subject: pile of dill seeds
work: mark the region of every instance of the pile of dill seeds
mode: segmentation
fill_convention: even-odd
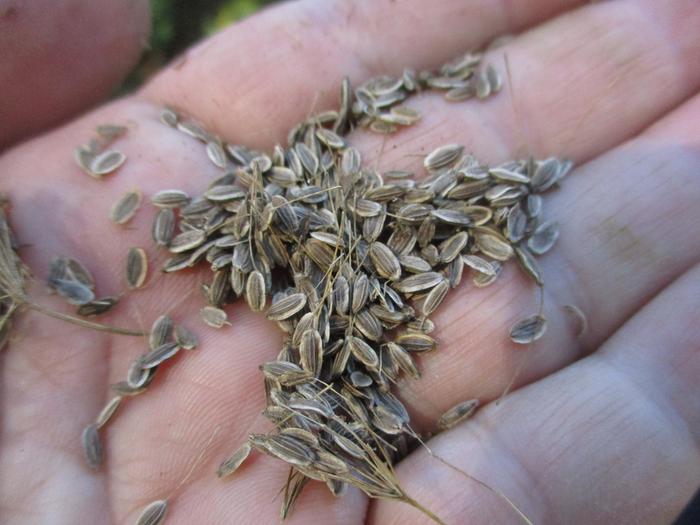
[[[262,414],[275,426],[271,432],[251,435],[218,469],[219,477],[233,475],[253,450],[269,454],[290,466],[280,516],[286,517],[309,480],[323,482],[334,495],[341,496],[350,484],[373,498],[397,499],[415,505],[439,523],[439,519],[403,491],[392,467],[415,447],[418,437],[411,428],[409,412],[391,390],[401,373],[420,378],[416,356],[436,350],[432,314],[467,273],[476,287],[492,285],[506,262],[515,259],[538,287],[544,283],[535,257],[548,251],[558,239],[557,223],[544,220],[541,194],[556,186],[571,169],[571,163],[554,158],[517,160],[487,167],[457,143],[434,148],[423,160],[424,174],[397,170],[380,173],[363,163],[361,153],[343,138],[352,130],[365,129],[374,133],[392,133],[420,121],[419,113],[404,103],[413,95],[424,90],[441,90],[447,102],[487,98],[501,90],[503,80],[494,67],[482,65],[480,53],[467,53],[434,72],[405,70],[401,77],[379,76],[354,89],[347,78],[342,81],[339,110],[320,113],[292,128],[286,148],[277,144],[270,154],[225,142],[170,108],[163,110],[160,120],[202,142],[210,161],[223,171],[199,197],[174,189],[165,189],[150,197],[157,210],[152,229],[153,241],[171,254],[162,270],[167,273],[205,267],[212,273],[202,290],[207,302],[200,312],[205,324],[219,329],[229,324],[224,307],[242,296],[253,311],[262,312],[286,334],[276,359],[260,365],[267,403]],[[116,395],[82,436],[89,465],[98,469],[103,455],[98,432],[115,412],[123,397],[144,393],[161,363],[198,344],[195,336],[163,315],[152,326],[148,351],[133,362],[124,381],[112,387]],[[117,170],[127,158],[114,150],[103,151],[104,142],[79,148],[75,155],[80,166],[92,176],[103,177]],[[540,313],[519,321],[509,332],[513,342],[526,345],[544,335],[546,320]],[[148,263],[143,249],[131,248],[125,273],[131,289],[140,287],[146,278]],[[129,221],[142,201],[137,190],[125,194],[112,208],[111,220],[122,225]],[[449,428],[471,416],[479,400],[466,400],[442,415],[438,428]],[[165,498],[151,503],[139,517],[138,524],[162,523],[169,502]],[[94,315],[96,308],[94,294],[85,292],[82,307]],[[118,126],[107,126],[110,138],[121,131]]]

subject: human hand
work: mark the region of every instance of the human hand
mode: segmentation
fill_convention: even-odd
[[[483,161],[496,162],[515,157],[556,155],[573,159],[579,166],[558,191],[545,197],[547,216],[561,223],[561,238],[553,251],[542,259],[549,332],[531,350],[509,396],[493,405],[524,358],[505,337],[512,322],[536,308],[531,284],[510,263],[493,288],[475,289],[465,282],[434,315],[441,347],[421,362],[422,380],[400,382],[415,428],[430,433],[439,414],[461,400],[478,397],[485,405],[472,420],[429,441],[430,447],[451,463],[502,491],[535,523],[664,523],[673,519],[698,486],[700,421],[698,304],[700,232],[696,226],[700,156],[700,66],[700,15],[692,1],[659,2],[634,0],[578,6],[574,0],[511,3],[443,1],[429,8],[418,2],[301,2],[280,5],[230,28],[190,51],[135,95],[106,105],[55,131],[9,150],[0,159],[2,190],[12,198],[11,221],[24,247],[21,253],[38,278],[31,292],[44,303],[63,309],[59,300],[44,295],[41,280],[53,255],[73,255],[93,270],[100,290],[119,292],[127,248],[150,245],[150,215],[141,209],[126,232],[108,221],[109,207],[124,191],[138,186],[147,196],[167,186],[198,193],[217,172],[197,143],[157,122],[162,105],[179,106],[229,141],[265,149],[285,139],[287,129],[313,111],[335,106],[340,78],[347,73],[356,84],[374,74],[434,66],[503,33],[532,28],[486,58],[504,73],[503,54],[508,56],[511,77],[500,94],[487,101],[447,105],[437,95],[423,94],[411,103],[424,114],[420,123],[388,138],[356,134],[350,138],[379,167],[416,169],[418,156],[445,142],[462,142]],[[107,384],[123,379],[128,363],[145,350],[139,339],[94,333],[28,312],[21,316],[10,348],[2,356],[2,448],[0,452],[0,508],[6,522],[132,522],[145,504],[174,492],[217,428],[216,436],[187,483],[172,500],[167,523],[273,523],[278,521],[276,495],[288,475],[284,464],[259,455],[228,481],[215,478],[216,465],[259,426],[264,397],[258,365],[276,356],[282,339],[269,322],[240,303],[228,308],[233,327],[215,332],[191,321],[200,305],[195,276],[153,274],[147,288],[127,295],[105,322],[146,326],[163,311],[199,330],[202,346],[164,368],[147,393],[126,403],[106,431],[107,463],[99,474],[84,467],[79,436],[107,399]],[[517,523],[518,517],[501,500],[418,450],[397,467],[407,492],[448,523]],[[310,484],[288,523],[424,523],[426,518],[405,505],[368,500],[354,489],[337,501],[321,485]],[[75,168],[71,151],[103,123],[127,124],[130,132],[117,145],[129,158],[116,174],[95,182]],[[588,315],[589,332],[577,340],[559,305],[576,304]]]

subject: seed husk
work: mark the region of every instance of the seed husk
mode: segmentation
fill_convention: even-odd
[[[132,247],[129,251],[127,256],[126,271],[126,277],[127,285],[132,289],[136,289],[142,287],[146,279],[148,271],[148,261],[146,253],[142,248]]]
[[[168,246],[172,240],[175,232],[175,223],[176,219],[174,211],[169,208],[163,208],[155,215],[152,228],[152,237],[156,244],[160,246]]]
[[[518,321],[511,327],[510,333],[510,337],[512,341],[518,344],[528,344],[541,338],[544,334],[546,330],[547,324],[546,318],[542,315],[537,314]]]
[[[424,162],[425,168],[429,171],[433,171],[454,164],[462,154],[464,147],[458,144],[449,144],[437,148],[425,157]]]
[[[413,293],[430,289],[437,285],[445,279],[440,273],[434,272],[426,272],[413,275],[395,283],[394,287],[398,291],[404,293]]]
[[[397,280],[401,275],[401,267],[398,259],[391,250],[391,249],[381,242],[373,242],[370,246],[369,255],[378,274],[383,277],[390,280]]]
[[[111,210],[110,216],[112,221],[120,225],[128,223],[133,217],[141,204],[142,198],[141,192],[137,190],[133,190],[124,194],[114,205]]]
[[[151,203],[160,208],[178,208],[186,205],[191,201],[189,196],[185,191],[174,189],[167,189],[165,190],[161,190],[151,197]]]
[[[92,469],[95,470],[99,469],[103,461],[103,450],[96,424],[91,424],[86,426],[82,434],[82,441],[84,456],[88,466]]]

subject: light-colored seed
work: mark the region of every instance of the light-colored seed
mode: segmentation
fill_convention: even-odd
[[[459,256],[462,251],[466,246],[469,238],[467,232],[462,231],[456,233],[441,243],[439,247],[439,255],[441,263],[449,263]]]
[[[142,248],[132,247],[129,251],[127,256],[126,271],[126,277],[127,285],[132,289],[140,288],[145,282],[148,272],[148,261],[146,253]]]
[[[177,126],[178,120],[178,116],[177,112],[170,108],[164,108],[160,114],[160,120],[165,124],[173,128]]]
[[[122,396],[115,396],[110,400],[100,412],[97,417],[95,423],[96,429],[100,429],[111,419],[118,408],[122,400]]]
[[[81,169],[86,173],[92,176],[96,176],[91,172],[91,165],[95,157],[95,153],[91,149],[86,146],[81,146],[76,148],[74,152],[74,157],[76,162]]]
[[[429,171],[434,171],[454,164],[462,154],[464,148],[462,145],[454,144],[449,144],[437,148],[427,155],[424,160],[424,166]]]
[[[349,347],[352,354],[357,360],[366,366],[369,370],[376,369],[379,365],[379,359],[376,351],[362,339],[358,337],[350,336],[346,338],[346,343]]]
[[[365,306],[369,297],[370,289],[370,285],[369,280],[366,274],[362,273],[356,277],[353,283],[351,309],[352,313],[357,313]]]
[[[211,306],[206,306],[200,310],[200,314],[204,322],[208,325],[214,328],[221,328],[229,323],[227,314],[224,310]]]
[[[171,240],[169,248],[171,253],[181,253],[196,248],[202,244],[203,244],[206,239],[206,234],[203,230],[194,229],[192,230],[185,231],[177,235]]]
[[[486,276],[495,276],[497,272],[492,263],[478,256],[474,255],[463,255],[462,258],[464,263],[471,268],[477,272]]]
[[[422,309],[423,315],[427,316],[434,312],[442,302],[446,296],[450,288],[449,281],[443,280],[428,293],[423,303]]]
[[[472,399],[460,403],[454,406],[442,414],[437,423],[438,428],[442,430],[447,430],[466,420],[471,417],[479,406],[479,399]]]
[[[220,478],[226,477],[232,475],[243,463],[248,457],[252,448],[249,442],[247,441],[228,458],[222,462],[217,470],[217,476]]]
[[[175,328],[174,335],[175,341],[178,345],[184,349],[189,350],[193,350],[198,346],[199,342],[197,336],[183,325],[177,325]]]
[[[100,467],[103,461],[103,450],[96,424],[91,424],[86,426],[82,434],[82,442],[85,460],[90,468],[96,470]]]
[[[323,358],[323,344],[320,333],[314,329],[309,329],[302,334],[299,346],[300,364],[303,369],[308,371],[316,377],[320,374]]]
[[[104,124],[102,125],[98,125],[96,129],[97,134],[108,143],[110,143],[116,139],[124,135],[129,130],[126,126],[111,124]]]
[[[419,353],[433,351],[436,347],[436,342],[433,338],[426,334],[411,332],[407,332],[396,337],[395,342],[407,351]]]
[[[165,190],[161,190],[151,197],[151,203],[161,208],[178,208],[187,205],[190,201],[189,195],[183,191],[175,189],[167,189]]]
[[[264,309],[266,301],[265,279],[261,272],[255,270],[248,275],[246,286],[246,300],[251,310],[258,312]]]
[[[114,205],[111,210],[110,216],[112,221],[121,225],[128,223],[133,217],[141,204],[142,198],[141,192],[137,190],[133,190],[124,194]]]
[[[476,245],[482,253],[499,261],[505,261],[513,256],[513,249],[509,243],[496,235],[488,233],[479,233],[481,232],[475,234]]]
[[[426,272],[424,273],[416,274],[399,281],[393,285],[396,290],[403,293],[413,293],[430,289],[432,288],[444,280],[444,276],[436,272]]]
[[[65,278],[76,282],[88,287],[93,291],[95,287],[95,281],[90,271],[81,263],[77,260],[73,258],[65,257]]]
[[[126,156],[121,152],[114,150],[108,150],[95,156],[90,163],[90,172],[95,176],[100,177],[115,172],[126,160]]]
[[[227,165],[227,157],[225,152],[223,148],[220,143],[215,141],[212,141],[206,144],[206,151],[207,155],[211,161],[215,166],[220,168],[225,169]]]
[[[518,344],[528,344],[541,338],[546,331],[547,323],[546,318],[542,315],[537,314],[528,317],[516,322],[511,328],[510,333],[510,337],[512,341]]]
[[[168,506],[167,500],[156,500],[145,507],[139,516],[136,522],[136,525],[159,525],[163,523],[167,512]]]
[[[575,324],[575,329],[574,334],[576,338],[580,338],[587,334],[588,327],[588,323],[587,318],[583,311],[578,307],[572,304],[562,305],[562,308],[573,320]]]
[[[521,266],[532,279],[540,286],[544,285],[542,274],[534,257],[527,248],[521,245],[515,248],[515,253]]]
[[[288,318],[296,314],[306,306],[307,298],[305,294],[301,293],[294,293],[272,304],[266,315],[268,319],[275,321],[280,321]]]

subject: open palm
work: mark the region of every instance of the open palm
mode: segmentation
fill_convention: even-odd
[[[561,240],[542,260],[549,331],[529,352],[509,396],[494,405],[526,355],[507,341],[507,330],[514,320],[538,308],[532,287],[512,263],[493,287],[478,290],[465,281],[435,314],[440,348],[420,362],[422,380],[403,380],[399,387],[417,429],[430,434],[440,413],[460,401],[477,397],[485,405],[474,419],[429,441],[431,448],[454,465],[504,492],[535,523],[669,523],[700,485],[700,233],[697,204],[700,199],[700,16],[695,0],[626,0],[590,4],[573,0],[494,2],[476,0],[335,1],[308,0],[277,6],[232,27],[191,50],[134,95],[99,108],[66,125],[6,151],[0,158],[0,189],[12,199],[11,218],[26,261],[38,277],[45,275],[52,256],[73,255],[94,271],[99,292],[121,292],[126,251],[131,246],[146,246],[154,261],[163,260],[150,241],[151,210],[142,209],[126,230],[109,222],[109,207],[125,191],[138,187],[146,196],[168,186],[198,193],[217,172],[198,143],[158,122],[159,109],[166,104],[181,108],[229,141],[266,149],[285,139],[287,129],[311,112],[336,106],[340,78],[347,73],[355,84],[379,73],[398,73],[405,67],[432,68],[469,48],[482,46],[500,34],[522,32],[486,57],[510,77],[501,94],[486,101],[448,105],[437,95],[423,94],[412,103],[424,114],[420,123],[386,139],[356,133],[349,139],[378,167],[417,169],[419,156],[446,142],[462,143],[482,161],[497,162],[516,157],[556,155],[572,159],[579,166],[558,191],[546,197],[547,216],[561,222]],[[215,478],[216,466],[253,431],[263,431],[264,392],[258,365],[276,356],[283,338],[274,325],[241,303],[228,308],[232,326],[216,332],[198,321],[200,275],[162,275],[155,271],[145,289],[128,294],[105,322],[144,329],[164,311],[200,334],[201,346],[163,367],[146,394],[127,401],[105,432],[107,464],[96,474],[82,460],[80,433],[109,398],[108,385],[124,378],[129,362],[146,350],[143,339],[92,332],[29,312],[20,317],[13,341],[1,358],[0,515],[4,523],[129,523],[152,500],[171,496],[168,523],[277,523],[280,491],[288,473],[283,463],[258,455],[229,481]],[[517,523],[518,517],[502,500],[418,450],[397,467],[405,490],[448,523]],[[320,484],[308,486],[288,523],[376,524],[425,523],[427,518],[406,505],[369,500],[356,489],[337,500]],[[103,123],[126,124],[130,130],[116,145],[129,159],[117,173],[98,182],[76,168],[70,152]],[[560,306],[575,303],[587,316],[589,328],[580,339]],[[62,310],[65,306],[38,282],[30,290],[40,302]],[[208,447],[185,486],[177,487],[208,443]]]

